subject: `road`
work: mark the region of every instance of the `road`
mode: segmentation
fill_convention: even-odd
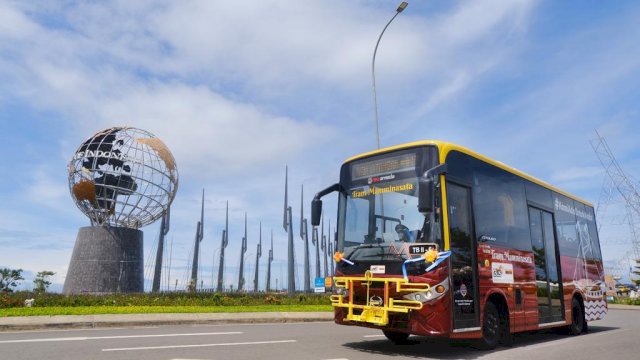
[[[415,358],[432,359],[546,359],[640,359],[640,311],[628,310],[610,310],[607,319],[590,323],[590,333],[575,337],[548,332],[539,332],[517,335],[513,347],[509,348],[502,347],[492,351],[476,350],[467,343],[411,337],[408,345],[394,345],[385,339],[379,331],[357,327],[339,326],[329,322],[274,324],[195,325],[123,328],[81,329],[7,332],[0,332],[0,359],[34,359],[110,359],[152,359],[157,360],[190,359],[253,359],[359,360]]]

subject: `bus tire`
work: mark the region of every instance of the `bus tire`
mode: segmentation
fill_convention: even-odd
[[[579,335],[587,330],[586,322],[584,314],[584,309],[581,303],[578,299],[574,297],[572,301],[571,312],[571,324],[569,327],[569,333],[572,335]]]
[[[393,342],[395,344],[401,344],[406,343],[408,338],[410,334],[401,332],[383,330],[383,334],[384,334],[386,338]]]
[[[496,348],[500,341],[503,333],[499,312],[493,302],[490,301],[485,304],[484,313],[484,317],[482,327],[482,337],[480,341],[480,347],[485,350],[490,350]]]

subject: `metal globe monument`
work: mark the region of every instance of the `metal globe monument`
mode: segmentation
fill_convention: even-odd
[[[178,185],[178,173],[175,159],[164,143],[148,131],[130,127],[113,127],[99,132],[83,142],[75,152],[68,166],[69,189],[76,206],[89,218],[91,226],[80,228],[64,286],[63,293],[87,293],[142,292],[144,288],[143,267],[143,235],[139,228],[154,222],[166,213],[175,196]]]

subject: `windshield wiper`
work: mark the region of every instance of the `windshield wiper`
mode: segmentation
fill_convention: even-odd
[[[366,248],[381,247],[382,247],[382,243],[376,243],[378,244],[371,243],[367,243],[369,244],[361,244],[356,247],[356,249]]]
[[[400,258],[402,259],[402,256],[398,254],[391,254],[387,253],[385,254],[381,254],[363,255],[357,257],[360,258],[369,258],[378,257],[383,258],[387,257]]]

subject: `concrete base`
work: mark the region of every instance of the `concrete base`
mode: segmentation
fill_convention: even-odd
[[[92,226],[80,228],[78,234],[63,289],[63,294],[92,294],[115,293],[131,293],[144,292],[143,242],[143,233],[139,230],[121,227]]]

